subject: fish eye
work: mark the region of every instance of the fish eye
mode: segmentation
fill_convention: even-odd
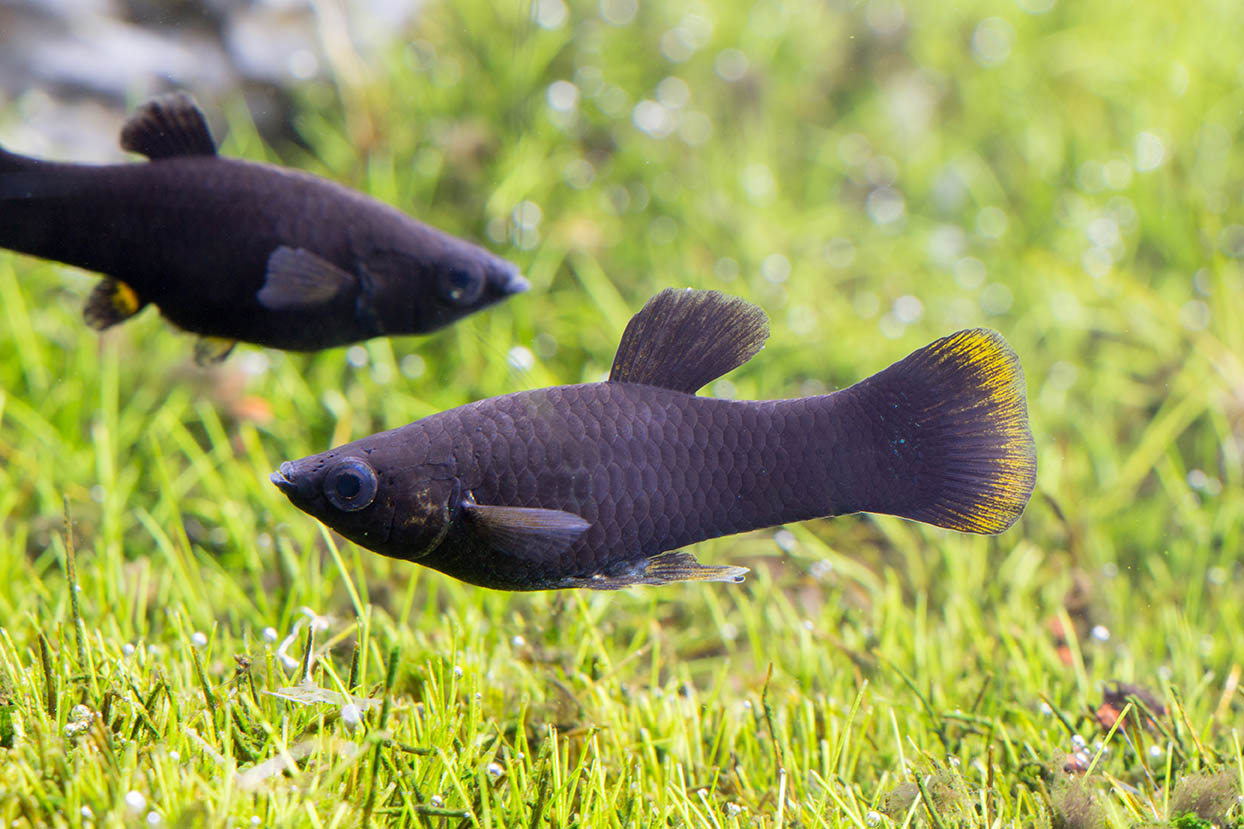
[[[479,299],[483,291],[484,283],[482,275],[474,269],[460,266],[450,267],[440,278],[440,293],[445,300],[455,305],[462,306],[471,305]]]
[[[364,509],[373,502],[378,490],[378,477],[374,469],[363,459],[355,457],[347,457],[335,464],[325,475],[323,486],[325,496],[332,505],[340,510],[350,512]]]

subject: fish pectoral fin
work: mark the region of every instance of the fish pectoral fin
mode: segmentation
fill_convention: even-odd
[[[203,113],[187,93],[179,92],[154,98],[141,105],[124,123],[120,136],[120,144],[124,150],[141,154],[153,160],[181,156],[211,156],[216,154],[216,148]]]
[[[224,360],[231,352],[236,345],[237,340],[220,337],[208,336],[201,336],[195,341],[194,354],[195,361],[199,366],[206,367]]]
[[[609,381],[645,384],[694,394],[702,386],[745,363],[761,350],[769,334],[768,319],[763,310],[749,302],[714,291],[667,289],[653,296],[629,322],[620,341],[609,377]]]
[[[258,301],[266,308],[276,311],[302,310],[332,303],[358,282],[355,276],[316,254],[301,248],[293,248],[283,245],[276,248],[268,258],[265,282],[257,294]]]
[[[125,321],[139,312],[146,304],[127,283],[107,276],[97,284],[88,298],[83,310],[84,319],[91,328],[101,331]]]
[[[591,525],[577,514],[559,510],[482,505],[469,503],[464,505],[464,510],[486,540],[499,550],[521,558],[537,562],[557,562]]]
[[[684,552],[671,552],[648,559],[628,562],[622,566],[585,578],[569,580],[562,586],[604,590],[610,590],[639,585],[660,585],[682,581],[711,581],[735,583],[742,583],[749,568],[734,566],[708,566],[700,564],[692,554]]]

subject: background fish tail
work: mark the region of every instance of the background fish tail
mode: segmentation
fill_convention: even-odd
[[[1024,378],[1018,357],[997,332],[976,328],[942,338],[840,394],[851,408],[840,410],[858,415],[872,439],[864,443],[857,463],[848,472],[861,498],[857,510],[892,514],[959,531],[996,534],[1009,528],[1020,516],[1034,488],[1036,469],[1035,448],[1028,423]]]

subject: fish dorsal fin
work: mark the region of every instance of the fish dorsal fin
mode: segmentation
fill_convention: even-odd
[[[189,94],[180,92],[157,97],[141,105],[127,120],[121,129],[120,142],[122,149],[144,155],[153,160],[181,156],[210,156],[216,154],[216,148],[203,114]]]
[[[304,310],[328,304],[342,296],[357,280],[352,274],[317,255],[301,248],[293,248],[281,245],[269,256],[264,284],[257,294],[258,302],[270,310],[279,311]]]
[[[666,289],[654,296],[629,322],[621,338],[609,378],[613,382],[646,384],[694,394],[702,386],[745,363],[761,350],[769,334],[767,315],[759,307],[744,300],[714,291]]]
[[[467,502],[463,508],[486,540],[499,550],[536,563],[557,563],[571,546],[591,525],[579,515],[560,510],[481,505]]]

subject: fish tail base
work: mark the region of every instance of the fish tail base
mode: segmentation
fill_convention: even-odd
[[[1018,357],[998,332],[973,328],[937,340],[853,388],[865,413],[881,426],[876,471],[869,471],[878,503],[862,505],[864,511],[888,513],[959,531],[994,535],[1008,529],[1021,516],[1035,486],[1036,466],[1035,444],[1029,428],[1024,377]]]

